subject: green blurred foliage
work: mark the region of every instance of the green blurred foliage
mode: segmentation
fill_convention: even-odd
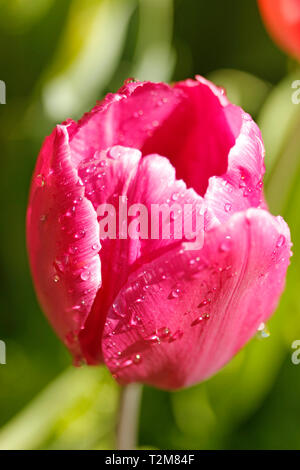
[[[139,446],[145,448],[196,449],[243,448],[256,449],[300,448],[300,407],[298,398],[300,391],[300,369],[291,363],[291,343],[300,337],[300,312],[299,289],[300,255],[297,241],[300,236],[300,187],[297,183],[300,175],[300,107],[291,103],[292,81],[300,78],[300,72],[272,42],[265,31],[254,0],[209,0],[84,0],[0,0],[0,77],[7,85],[7,105],[0,105],[2,223],[0,248],[1,256],[0,338],[7,343],[7,364],[0,367],[0,448],[54,449],[113,448],[119,389],[105,368],[69,369],[70,357],[57,339],[42,314],[36,300],[28,268],[25,243],[25,215],[30,179],[41,142],[56,123],[68,117],[77,118],[108,91],[115,91],[129,75],[141,79],[173,81],[199,74],[205,75],[227,90],[229,98],[252,114],[261,126],[266,147],[266,196],[272,212],[286,217],[292,231],[294,257],[288,274],[287,287],[276,313],[269,325],[271,337],[263,340],[255,338],[215,377],[188,390],[170,393],[144,387],[139,432]]]

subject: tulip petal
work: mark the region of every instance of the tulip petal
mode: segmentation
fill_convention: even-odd
[[[49,320],[58,334],[70,350],[76,359],[80,357],[80,349],[77,341],[79,332],[91,308],[98,290],[101,284],[101,267],[99,255],[100,246],[99,241],[99,231],[96,213],[90,201],[84,197],[84,189],[76,171],[71,162],[68,133],[66,126],[57,126],[42,147],[33,178],[27,216],[27,239],[31,268],[40,302]]]
[[[196,80],[187,80],[172,87],[162,83],[140,82],[129,83],[120,89],[118,93],[109,95],[89,113],[82,118],[78,124],[74,123],[70,128],[70,146],[75,166],[83,160],[90,160],[96,152],[115,145],[119,145],[141,149],[143,156],[155,153],[167,157],[176,169],[177,178],[182,179],[200,195],[204,195],[207,188],[209,178],[214,175],[222,175],[227,172],[229,150],[234,146],[242,125],[242,110],[229,104],[224,92],[205,79],[198,76]]]
[[[212,176],[209,180],[209,184],[205,196],[205,200],[213,212],[217,220],[221,223],[225,222],[233,213],[245,210],[251,207],[265,207],[263,192],[263,176],[265,171],[264,162],[264,155],[265,153],[260,130],[250,116],[243,112],[242,117],[242,125],[235,144],[231,149],[228,156],[228,167],[226,173],[221,176]],[[241,109],[234,106],[229,106],[226,111],[233,116],[240,113]]]
[[[290,237],[288,227],[281,218],[275,218],[262,209],[250,209],[244,212],[236,214],[227,222],[207,232],[203,249],[195,252],[175,248],[133,273],[114,301],[114,305],[109,311],[105,327],[102,344],[105,362],[118,381],[123,384],[138,381],[166,389],[174,389],[194,384],[209,377],[224,365],[251,337],[262,322],[266,321],[274,309],[284,286],[284,281],[290,255]]]
[[[176,180],[175,171],[168,159],[157,155],[148,155],[143,158],[140,151],[119,146],[115,146],[105,151],[95,153],[93,158],[78,167],[78,173],[84,184],[86,197],[92,202],[94,209],[99,214],[98,221],[101,226],[103,213],[98,212],[101,206],[110,210],[116,222],[108,238],[100,229],[102,276],[102,286],[97,295],[95,302],[79,337],[83,354],[88,363],[98,363],[102,354],[100,341],[107,312],[118,292],[127,281],[129,274],[144,264],[157,257],[172,245],[181,243],[185,239],[187,244],[193,242],[190,237],[194,231],[192,222],[196,216],[196,211],[202,211],[202,218],[199,216],[197,232],[206,229],[213,224],[202,198],[192,189],[187,189],[183,180]],[[155,239],[151,232],[155,225],[155,219],[151,220],[154,205],[164,205],[166,210],[163,214],[164,219],[157,219],[157,235]],[[125,211],[130,217],[125,219],[125,230],[120,220],[121,205],[125,205]],[[132,225],[142,209],[142,226],[146,229],[141,231],[141,226]],[[167,226],[169,230],[163,233]],[[178,227],[182,229],[176,233]]]

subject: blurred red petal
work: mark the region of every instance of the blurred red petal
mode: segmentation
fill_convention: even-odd
[[[286,52],[300,61],[300,0],[258,0],[258,4],[260,8],[260,11],[266,26],[270,34],[274,40]]]

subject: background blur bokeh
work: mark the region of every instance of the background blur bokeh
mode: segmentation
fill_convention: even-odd
[[[262,339],[265,334],[253,339],[220,373],[205,383],[184,391],[169,393],[145,387],[143,391],[138,443],[140,448],[177,449],[300,449],[300,367],[291,363],[292,342],[300,338],[300,216],[300,188],[298,184],[300,168],[300,105],[291,104],[292,82],[300,77],[300,69],[277,48],[265,32],[255,0],[0,0],[0,79],[6,82],[6,105],[0,105],[1,183],[1,263],[0,338],[7,343],[7,364],[0,367],[0,448],[31,449],[111,449],[115,446],[114,435],[119,390],[105,368],[72,368],[70,357],[52,331],[37,304],[29,272],[25,244],[25,213],[31,174],[44,136],[50,133],[54,124],[70,117],[76,119],[109,91],[116,91],[127,77],[159,81],[174,81],[201,74],[224,86],[230,99],[250,112],[261,127],[266,147],[266,196],[272,212],[283,215],[291,226],[294,252],[286,289],[277,312],[268,325],[270,337]]]

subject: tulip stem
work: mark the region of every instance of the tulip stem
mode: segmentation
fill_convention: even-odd
[[[117,430],[117,450],[132,450],[136,449],[137,443],[138,426],[140,406],[142,391],[142,386],[139,384],[131,384],[122,388],[121,393],[119,412]]]

